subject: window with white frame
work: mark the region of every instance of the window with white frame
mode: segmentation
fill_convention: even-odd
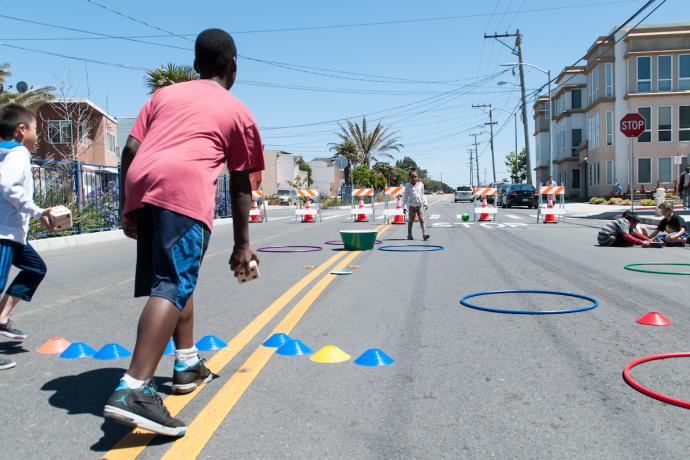
[[[644,92],[651,92],[651,56],[638,56],[636,60],[637,68],[637,82],[636,91],[641,93]]]
[[[657,91],[661,92],[672,91],[672,77],[673,73],[672,68],[672,56],[668,55],[661,55],[657,57]]]
[[[79,143],[82,144],[87,144],[88,142],[89,128],[89,124],[86,122],[82,121],[77,123],[77,138]]]
[[[596,141],[596,147],[598,148],[600,145],[600,113],[597,112],[594,117],[594,133]]]
[[[589,186],[594,187],[599,185],[600,181],[600,162],[591,162],[588,166]]]
[[[613,67],[612,63],[605,63],[605,98],[613,98]]]
[[[578,149],[582,142],[582,129],[578,128],[576,128],[571,130],[571,151],[572,155],[575,155]]]
[[[559,158],[566,156],[565,152],[566,148],[566,133],[565,129],[561,129],[559,133]]]
[[[600,145],[600,131],[599,133],[600,125],[600,114],[597,112],[592,116],[588,118],[588,140],[590,149],[597,149]]]
[[[690,106],[679,106],[679,141],[690,141]]]
[[[49,143],[54,144],[67,144],[71,143],[72,139],[71,120],[50,120],[47,122],[48,128],[48,139]]]
[[[580,87],[575,89],[571,90],[571,109],[581,109],[582,107],[582,98],[581,91]]]
[[[107,147],[109,151],[115,153],[116,151],[116,146],[115,137],[111,132],[107,132],[106,134],[107,142]]]
[[[672,183],[672,157],[663,157],[658,159],[658,181],[662,183]]]
[[[613,169],[613,160],[607,160],[606,163],[606,184],[609,185],[613,185],[614,172]]]
[[[613,112],[607,110],[606,115],[606,145],[608,146],[612,146],[614,137],[613,132]]]
[[[598,66],[594,68],[593,73],[593,100],[595,101],[600,98],[599,97],[600,77],[600,71],[599,66]]]
[[[660,142],[672,142],[672,106],[659,106],[657,119],[658,119],[657,134],[657,140]]]
[[[678,90],[690,90],[690,54],[683,55],[678,55],[678,73],[679,77],[678,82]]]
[[[571,188],[574,189],[580,189],[580,170],[579,168],[577,169],[572,169],[571,172]]]
[[[651,107],[638,107],[637,112],[645,118],[646,122],[645,131],[637,138],[638,142],[643,143],[647,143],[651,142],[652,136],[651,138],[652,124],[652,114]]]
[[[651,158],[637,158],[637,184],[651,184],[652,180],[652,162]]]
[[[588,105],[592,103],[593,102],[592,97],[592,73],[587,74],[587,97]]]

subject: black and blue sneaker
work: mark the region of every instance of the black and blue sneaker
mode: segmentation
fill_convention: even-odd
[[[135,389],[128,388],[125,382],[121,380],[119,385],[109,399],[103,411],[104,417],[119,423],[144,429],[163,435],[179,437],[185,435],[188,426],[182,421],[171,417],[161,398],[158,393],[153,380],[149,378],[141,388]]]
[[[214,377],[213,373],[204,365],[204,360],[200,358],[194,365],[188,365],[181,361],[176,360],[174,366],[172,390],[174,394],[186,394],[195,390],[199,385],[211,381]]]

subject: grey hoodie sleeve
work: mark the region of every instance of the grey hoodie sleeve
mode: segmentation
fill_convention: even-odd
[[[35,218],[40,218],[44,210],[36,205],[31,194],[25,187],[25,177],[31,176],[31,170],[30,155],[25,148],[11,150],[0,166],[0,194],[13,206],[20,212]]]

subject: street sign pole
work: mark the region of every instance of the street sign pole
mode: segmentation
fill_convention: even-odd
[[[629,139],[630,147],[630,162],[629,175],[630,193],[631,211],[634,212],[634,188],[633,184],[634,172],[634,140],[631,136]]]
[[[634,112],[626,114],[621,120],[619,127],[621,132],[629,139],[630,147],[629,174],[630,199],[631,211],[634,211],[634,186],[633,182],[634,176],[634,138],[638,138],[646,129],[646,119],[638,113]]]

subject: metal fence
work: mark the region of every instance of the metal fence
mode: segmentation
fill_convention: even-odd
[[[35,192],[34,197],[37,204],[42,207],[61,205],[67,206],[73,213],[73,227],[68,231],[57,233],[47,232],[37,221],[32,220],[29,238],[34,239],[72,234],[95,232],[121,228],[119,199],[120,195],[119,184],[119,167],[73,162],[34,159],[32,166]],[[215,218],[231,217],[229,193],[230,187],[228,176],[221,176],[217,182]]]

